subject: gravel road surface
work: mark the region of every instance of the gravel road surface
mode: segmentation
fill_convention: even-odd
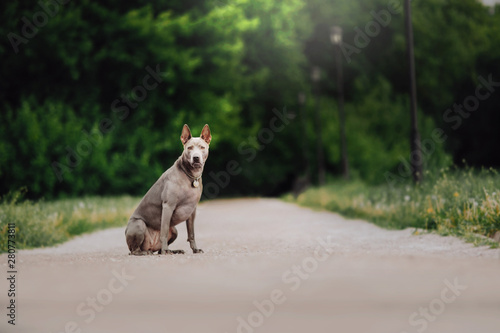
[[[411,333],[415,332],[486,333],[500,333],[500,250],[474,246],[452,237],[442,237],[432,234],[413,235],[413,230],[392,231],[358,220],[349,220],[333,213],[308,209],[274,199],[236,199],[211,201],[199,205],[195,229],[197,244],[206,253],[193,255],[189,248],[184,223],[179,228],[179,237],[170,248],[186,250],[184,255],[129,256],[123,228],[111,229],[79,237],[57,247],[18,251],[17,257],[15,326],[9,324],[8,291],[10,286],[6,254],[0,256],[5,278],[0,283],[2,310],[0,332],[26,332],[47,333],[76,332],[102,333],[107,332],[191,332],[251,333],[256,332],[308,332]]]

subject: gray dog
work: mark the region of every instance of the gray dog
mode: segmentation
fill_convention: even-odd
[[[210,126],[205,125],[199,137],[193,138],[188,126],[184,125],[180,139],[184,146],[184,150],[173,166],[164,172],[143,198],[129,220],[125,233],[128,246],[132,255],[140,255],[151,254],[156,251],[161,254],[185,253],[181,250],[170,250],[168,246],[176,239],[178,234],[175,226],[186,220],[187,225],[188,241],[194,253],[204,253],[196,247],[194,231],[194,221],[196,213],[196,208],[202,193],[202,185],[201,178],[205,162],[208,157],[209,144],[211,140]]]

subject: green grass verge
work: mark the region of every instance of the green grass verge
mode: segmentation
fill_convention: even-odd
[[[17,192],[3,199],[0,203],[0,252],[6,252],[8,247],[7,243],[8,223],[14,223],[16,232],[16,248],[21,249],[50,246],[63,242],[77,235],[111,227],[125,226],[130,216],[141,199],[128,196],[116,197],[88,197],[73,199],[64,199],[51,202],[37,201],[20,201],[21,193]]]
[[[385,228],[400,229],[411,227],[435,231],[442,235],[451,235],[458,236],[477,245],[488,245],[492,247],[498,247],[499,243],[490,238],[500,230],[500,177],[495,170],[476,171],[470,168],[466,170],[453,170],[445,169],[435,175],[426,174],[426,182],[417,186],[404,185],[396,186],[383,185],[379,186],[369,186],[359,181],[346,182],[338,181],[319,188],[310,188],[296,198],[289,194],[285,196],[284,200],[297,203],[304,206],[337,212],[347,217],[365,219]]]

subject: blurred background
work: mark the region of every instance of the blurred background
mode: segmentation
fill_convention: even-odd
[[[387,173],[398,175],[398,182],[412,182],[399,170],[410,157],[410,106],[403,5],[403,0],[298,0],[276,1],[259,0],[205,1],[66,1],[3,1],[0,6],[2,40],[0,44],[0,195],[26,187],[28,197],[48,199],[86,195],[143,195],[165,169],[169,168],[183,150],[179,139],[183,123],[187,123],[196,137],[207,122],[214,138],[203,178],[210,197],[240,195],[278,195],[304,185],[318,183],[318,170],[323,163],[326,181],[342,177],[339,98],[344,98],[345,132],[350,178],[376,185],[388,182]],[[432,150],[424,150],[424,169],[431,172],[453,164],[490,167],[500,167],[500,85],[500,7],[492,1],[464,0],[412,0],[419,129],[423,142],[433,141]],[[341,27],[342,44],[336,43],[331,27]],[[434,131],[443,130],[446,140],[433,140]]]

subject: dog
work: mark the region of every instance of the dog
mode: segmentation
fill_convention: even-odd
[[[204,253],[196,246],[194,230],[194,222],[196,214],[196,209],[202,193],[202,174],[209,152],[209,145],[212,139],[210,129],[207,124],[203,127],[200,137],[192,137],[189,127],[185,123],[180,138],[184,148],[183,153],[170,168],[163,173],[145,195],[130,218],[125,231],[126,241],[131,255],[141,255],[152,254],[157,251],[161,254],[185,253],[181,250],[169,250],[169,245],[176,239],[178,234],[175,226],[186,221],[188,238],[193,253]]]

